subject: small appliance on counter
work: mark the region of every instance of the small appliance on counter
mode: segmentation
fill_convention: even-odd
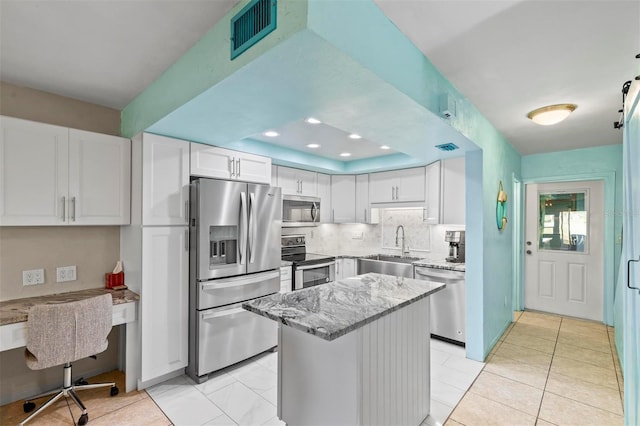
[[[278,247],[281,234],[281,188],[264,185],[204,178],[198,178],[191,182],[189,329],[189,363],[186,372],[198,384],[208,379],[208,374],[273,348],[277,345],[277,323],[244,310],[241,305],[245,301],[275,293],[280,289],[280,268],[281,262]]]
[[[281,256],[282,260],[293,262],[293,290],[297,290],[317,285],[333,282],[335,279],[335,257],[319,254],[307,253],[305,235],[290,235],[281,237]]]
[[[449,256],[445,258],[447,262],[460,263],[465,263],[465,231],[453,231],[447,230],[449,231],[445,231],[445,241],[449,243]]]

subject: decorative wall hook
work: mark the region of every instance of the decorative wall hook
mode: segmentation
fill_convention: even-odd
[[[507,223],[507,208],[506,203],[508,198],[506,192],[504,191],[502,181],[500,181],[499,185],[499,189],[497,197],[496,214],[496,221],[498,230],[503,230]]]

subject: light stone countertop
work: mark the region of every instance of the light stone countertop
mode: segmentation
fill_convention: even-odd
[[[325,340],[331,341],[397,310],[432,294],[444,288],[446,284],[373,273],[369,273],[354,277],[282,294],[275,294],[243,303],[245,309],[299,330],[315,335]]]
[[[18,299],[0,302],[0,326],[27,321],[29,309],[36,304],[57,304],[80,300],[106,293],[112,294],[113,305],[117,305],[137,301],[141,298],[137,293],[129,290],[113,290],[101,288],[102,289],[92,289],[42,296]]]
[[[424,259],[411,263],[415,266],[427,267],[431,268],[464,272],[466,271],[464,263],[457,263],[449,262],[441,260],[435,260]]]

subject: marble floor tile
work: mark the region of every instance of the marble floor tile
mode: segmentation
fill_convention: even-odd
[[[268,422],[263,423],[262,426],[286,426],[286,424],[275,416],[267,421]]]
[[[93,418],[89,414],[89,425],[94,426],[134,425],[162,426],[167,425],[178,424],[170,421],[150,398],[145,398],[123,408],[97,418]]]
[[[484,371],[490,372],[500,376],[526,384],[534,387],[543,390],[546,382],[548,371],[530,365],[524,364],[512,359],[503,357],[496,354],[486,365]]]
[[[535,425],[536,417],[473,393],[468,392],[455,409],[451,415],[451,419],[465,425]]]
[[[183,374],[150,387],[146,389],[147,393],[153,398],[154,398],[162,393],[180,386],[190,386],[194,384],[187,376]]]
[[[544,395],[539,415],[541,419],[557,425],[595,425],[599,426],[603,425],[614,426],[623,424],[623,417],[612,413],[608,411],[597,408],[548,392],[547,391]]]
[[[440,365],[444,364],[452,355],[450,353],[444,352],[440,350],[434,349],[432,348],[430,353],[431,355],[431,365],[439,364]]]
[[[431,370],[431,376],[432,380],[436,380],[450,385],[462,390],[465,392],[475,379],[476,375],[462,372],[446,368],[443,366],[433,366]]]
[[[549,370],[553,356],[552,354],[505,342],[498,349],[495,354],[499,356],[516,360],[521,363],[530,365],[542,369]]]
[[[153,398],[156,403],[171,420],[174,425],[201,425],[218,417],[224,413],[203,394],[193,386],[180,386],[168,390],[158,395]]]
[[[439,402],[440,401],[431,400],[431,404],[429,417],[432,417],[436,424],[443,424],[453,411],[454,407],[450,405]]]
[[[466,352],[465,348],[460,346],[448,343],[442,341],[437,339],[431,338],[430,343],[431,349],[433,349],[448,353],[457,356],[462,357],[466,357]]]
[[[277,407],[277,386],[274,386],[274,387],[268,390],[261,393],[260,394],[263,398],[267,400],[268,402]]]
[[[604,386],[618,390],[618,383],[614,369],[609,369],[593,366],[593,365],[570,359],[561,357],[554,357],[550,372],[554,374],[559,374],[581,380],[586,382]]]
[[[464,396],[465,390],[459,389],[459,388],[432,378],[431,381],[431,401],[435,400],[450,406],[455,406],[462,398]]]
[[[256,362],[240,369],[234,370],[229,372],[229,375],[235,379],[241,382],[254,391],[260,393],[267,391],[277,385],[277,374],[261,364]]]
[[[503,343],[509,343],[515,345],[521,346],[540,351],[552,354],[556,343],[554,340],[550,340],[528,335],[511,332],[505,339]]]
[[[221,414],[221,415],[210,421],[204,424],[203,426],[211,426],[215,425],[218,426],[235,426],[238,424],[235,422],[225,414]]]
[[[443,363],[444,367],[456,370],[460,372],[477,376],[480,372],[484,366],[484,363],[465,358],[453,356]]]
[[[566,376],[552,372],[549,376],[545,390],[545,392],[549,392],[598,408],[606,410],[619,415],[623,415],[622,405],[619,390],[591,383],[572,377]]]
[[[208,380],[204,382],[199,384],[195,384],[195,388],[204,394],[207,395],[225,387],[237,381],[237,379],[233,377],[229,374],[225,372],[218,372],[211,376]]]
[[[276,416],[276,407],[271,404],[240,382],[237,382],[208,395],[208,398],[227,415],[233,420],[240,425],[259,425]]]
[[[559,357],[567,358],[591,364],[598,367],[611,369],[615,369],[614,356],[610,353],[602,352],[568,344],[569,343],[559,342],[556,347],[554,356]]]
[[[449,419],[445,422],[444,426],[465,426],[460,423],[459,423],[452,419]]]
[[[482,372],[471,387],[469,391],[492,400],[534,416],[537,416],[543,394],[543,390],[535,388],[531,386],[488,372]]]
[[[277,374],[278,364],[278,352],[267,352],[257,359],[256,362],[267,368]]]

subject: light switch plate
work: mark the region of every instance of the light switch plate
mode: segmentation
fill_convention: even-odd
[[[56,268],[56,272],[57,282],[61,282],[76,281],[76,265],[71,266],[60,267]]]

